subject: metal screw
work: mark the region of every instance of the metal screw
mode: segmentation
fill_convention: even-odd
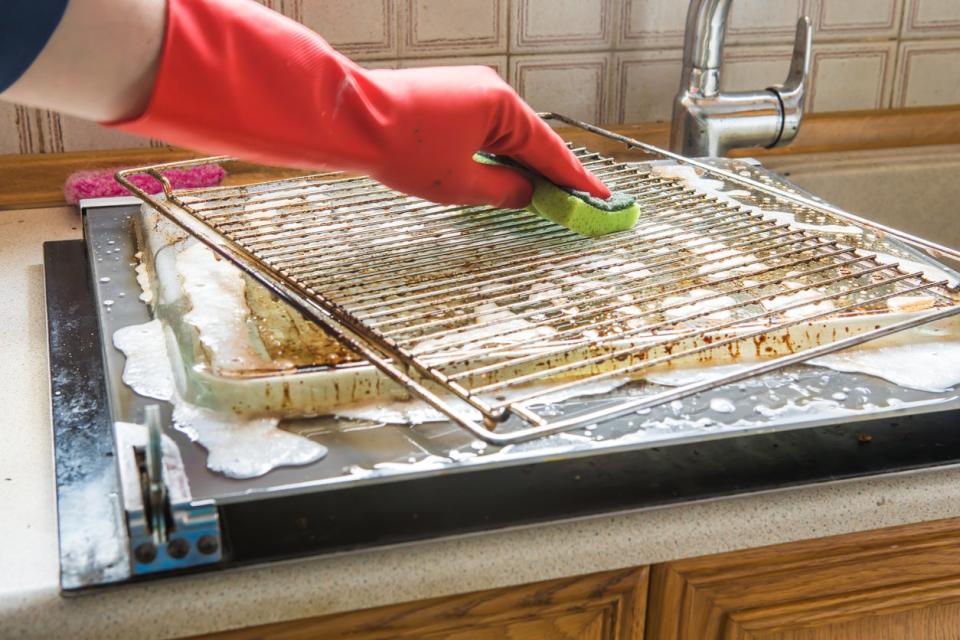
[[[189,542],[182,538],[177,538],[170,541],[167,546],[167,552],[172,558],[179,559],[184,557],[188,554],[190,547]]]
[[[148,564],[154,561],[157,555],[157,548],[153,543],[147,542],[148,543],[143,543],[137,546],[134,551],[134,555],[137,561],[143,564]]]
[[[219,548],[218,540],[214,536],[206,535],[200,537],[197,541],[197,547],[200,553],[206,555],[211,555],[217,552]]]

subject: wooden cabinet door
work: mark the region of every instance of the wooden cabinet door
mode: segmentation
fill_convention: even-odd
[[[667,563],[652,567],[646,640],[960,640],[960,518],[775,546]]]
[[[208,635],[203,638],[223,640],[298,640],[313,639],[334,640],[643,640],[648,570],[642,567],[428,600],[262,626]]]

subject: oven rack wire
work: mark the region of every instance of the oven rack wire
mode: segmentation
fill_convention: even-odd
[[[849,237],[820,233],[765,217],[755,208],[736,204],[690,186],[649,164],[621,164],[584,148],[576,148],[579,159],[612,188],[633,194],[643,210],[635,229],[594,239],[584,238],[526,211],[439,205],[394,192],[369,178],[327,173],[243,186],[174,191],[160,171],[230,158],[208,158],[119,171],[117,180],[142,200],[325,328],[345,345],[479,439],[499,446],[522,442],[664,403],[960,314],[960,300],[950,283],[879,261]],[[541,408],[543,398],[588,382],[643,375],[643,371],[756,347],[759,362],[733,373],[554,420]],[[644,151],[650,158],[692,168],[703,177],[750,190],[769,205],[820,220],[845,222],[960,261],[960,252],[870,221],[797,193],[556,114],[540,115]],[[926,300],[926,311],[904,315],[889,314],[890,303],[907,297]],[[163,196],[148,195],[127,179],[134,174],[148,174],[161,181]],[[862,327],[844,338],[824,338],[826,323],[841,320]],[[817,344],[801,345],[796,338],[819,330]]]

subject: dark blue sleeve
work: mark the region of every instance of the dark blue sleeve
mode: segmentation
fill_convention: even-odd
[[[68,0],[0,0],[0,91],[3,91],[19,79],[37,57],[44,47],[63,16]]]

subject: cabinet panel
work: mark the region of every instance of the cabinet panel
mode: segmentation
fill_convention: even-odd
[[[647,640],[817,640],[909,638],[960,639],[960,518],[789,544],[666,563],[652,568],[649,617]]]
[[[260,626],[203,636],[215,640],[299,640],[322,638],[352,640],[643,640],[647,595],[648,567],[640,567],[428,600]]]

